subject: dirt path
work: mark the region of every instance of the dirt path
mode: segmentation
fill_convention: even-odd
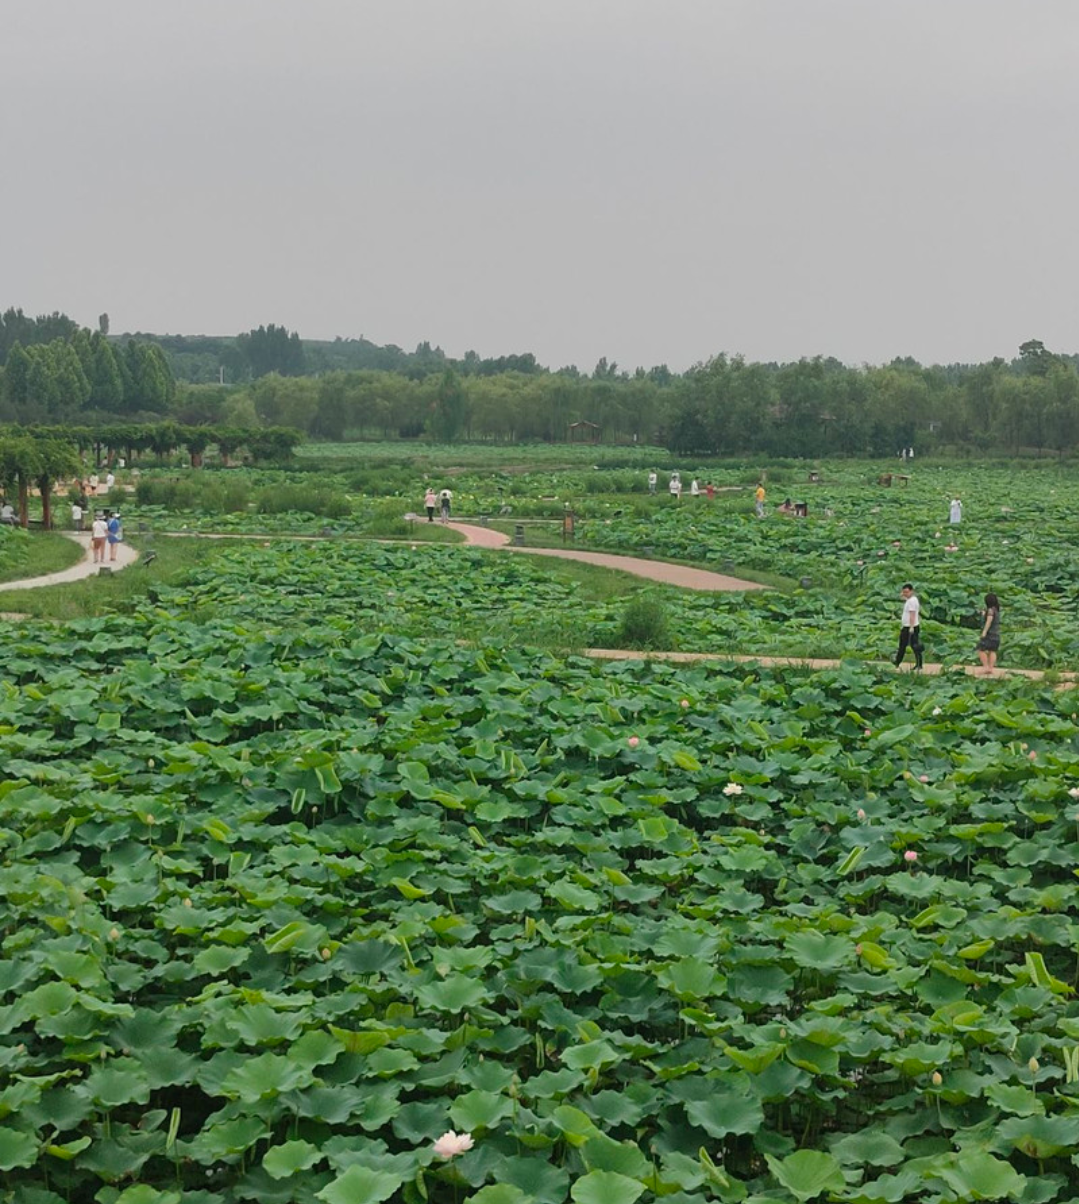
[[[703,663],[754,664],[766,667],[791,667],[813,670],[839,668],[844,662],[838,659],[693,652],[659,651],[647,651],[589,648],[582,653],[592,659],[609,660],[626,660],[645,659],[690,664]],[[998,668],[991,674],[985,674],[978,665],[931,663],[925,663],[921,672],[925,676],[936,676],[948,673],[960,673],[974,678],[991,677],[998,680],[1014,677],[1022,677],[1039,682],[1046,676],[1043,671],[1018,668]],[[905,673],[913,673],[912,666],[906,665],[897,668],[889,661],[851,661],[847,663]],[[1062,670],[1057,675],[1060,680],[1060,688],[1074,688],[1079,674]]]
[[[89,533],[65,533],[66,537],[79,544],[84,550],[83,558],[70,568],[54,573],[33,578],[17,580],[0,584],[0,591],[9,591],[44,587],[70,583],[97,575],[101,566],[93,562]],[[112,562],[106,561],[105,567],[118,571],[131,565],[138,559],[138,552],[128,544],[122,542],[116,545],[116,560]]]
[[[449,527],[462,535],[467,543],[474,546],[576,561],[625,572],[652,581],[700,591],[741,591],[763,589],[762,585],[706,570],[655,560],[609,553],[582,551],[576,549],[521,546],[511,544],[508,535],[490,528],[455,522],[450,522]]]

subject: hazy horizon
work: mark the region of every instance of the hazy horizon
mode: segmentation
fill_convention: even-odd
[[[1071,59],[1079,8],[1065,0],[1020,7],[1005,0],[914,0],[896,9],[855,0],[674,0],[661,8],[644,0],[552,0],[537,8],[464,0],[448,7],[429,0],[317,0],[302,6],[271,0],[148,5],[132,0],[44,0],[6,13],[0,79],[9,188],[4,202],[10,232],[1,302],[32,314],[61,310],[91,327],[108,311],[113,331],[231,335],[272,321],[312,339],[363,338],[408,349],[425,340],[456,358],[532,352],[544,366],[591,369],[601,356],[628,369],[665,363],[677,372],[720,352],[775,362],[822,354],[855,365],[911,356],[928,365],[1010,359],[1029,337],[1065,353],[1078,346],[1072,284],[1079,262],[1072,211],[1079,170],[1068,150],[1078,88]]]

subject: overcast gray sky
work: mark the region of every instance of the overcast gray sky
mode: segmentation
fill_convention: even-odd
[[[591,368],[602,354],[626,367],[666,362],[677,370],[722,351],[768,360],[829,353],[856,364],[911,354],[927,363],[1009,356],[1030,336],[1059,351],[1079,351],[1076,118],[1079,95],[1079,2],[1066,0],[228,0],[0,0],[0,131],[3,135],[1,307],[65,311],[90,326],[107,310],[114,330],[231,334],[261,323],[280,322],[308,337],[361,336],[410,348],[427,338],[454,355],[533,351],[545,365]]]

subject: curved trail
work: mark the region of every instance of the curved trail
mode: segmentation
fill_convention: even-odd
[[[131,565],[138,559],[138,552],[124,541],[116,545],[116,561],[106,560],[103,566],[93,562],[90,535],[86,532],[77,533],[63,532],[65,536],[81,546],[84,551],[83,558],[73,566],[58,572],[41,576],[0,583],[0,591],[7,591],[38,588],[64,584],[84,579],[96,575],[102,566],[118,571]],[[106,557],[110,553],[107,546]]]
[[[585,551],[567,548],[517,546],[510,543],[508,535],[490,528],[451,521],[447,526],[462,535],[468,545],[519,553],[553,557],[605,567],[657,582],[700,591],[727,592],[764,589],[763,585],[706,570],[655,560],[609,553]]]

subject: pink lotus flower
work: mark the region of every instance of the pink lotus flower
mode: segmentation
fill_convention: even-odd
[[[901,541],[897,540],[892,542],[892,547],[897,548],[901,547]]]
[[[630,748],[636,748],[639,744],[639,737],[635,736],[629,737],[627,743]]]
[[[922,774],[919,778],[920,783],[928,783],[929,779],[928,775]]]
[[[856,563],[857,566],[860,567],[864,566],[864,560],[857,560]]]
[[[437,1157],[447,1160],[464,1153],[471,1149],[474,1143],[470,1133],[457,1133],[451,1130],[442,1135],[434,1142],[433,1149]]]
[[[1029,754],[1029,759],[1032,761],[1037,759],[1037,752],[1033,750]]]
[[[859,821],[864,821],[866,818],[866,812],[860,808],[857,812],[857,817]]]
[[[916,851],[911,849],[909,849],[904,852],[904,860],[908,863],[913,863],[917,861],[918,855]]]
[[[1079,799],[1079,786],[1068,789],[1067,794],[1073,799]]]
[[[728,782],[723,789],[723,793],[728,796],[732,796],[741,795],[743,792],[743,787],[741,784],[733,782]]]
[[[680,706],[684,709],[689,708],[690,704],[689,700],[683,698],[680,702]]]
[[[872,733],[871,729],[866,728],[868,729],[864,729],[864,736],[867,737],[871,737]]]
[[[855,951],[856,955],[861,956],[862,952],[862,945],[863,944],[859,943],[855,945]]]

